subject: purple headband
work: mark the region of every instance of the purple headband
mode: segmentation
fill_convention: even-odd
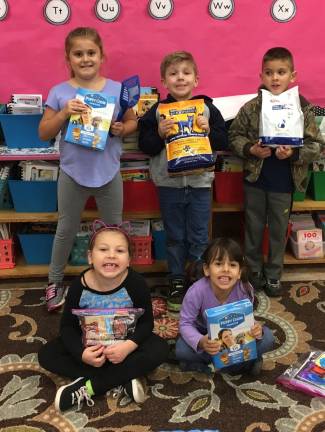
[[[104,221],[97,219],[93,222],[91,229],[91,234],[89,242],[89,249],[90,249],[97,235],[101,232],[109,230],[116,231],[118,231],[125,235],[130,242],[130,234],[131,228],[130,223],[129,221],[125,221],[120,224],[106,224]]]

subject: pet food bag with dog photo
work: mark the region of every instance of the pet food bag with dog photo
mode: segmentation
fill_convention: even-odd
[[[303,145],[304,127],[304,117],[301,108],[299,96],[298,85],[278,95],[274,95],[265,89],[261,89],[262,95],[262,107],[260,119],[259,135],[262,145],[272,146],[283,145],[288,145],[294,147],[298,147]]]
[[[158,121],[167,118],[174,120],[174,124],[165,141],[166,145],[167,167],[170,176],[174,176],[196,174],[205,170],[209,170],[213,171],[215,162],[207,133],[200,128],[197,124],[197,118],[201,115],[207,115],[203,98],[194,100],[182,101],[166,104],[160,104],[158,108],[157,115],[159,116]]]

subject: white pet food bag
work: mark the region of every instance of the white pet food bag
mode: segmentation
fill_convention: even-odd
[[[276,146],[277,145],[289,145],[295,147],[303,146],[304,119],[300,104],[298,85],[278,95],[274,95],[268,91],[262,88],[262,107],[260,119],[259,135],[262,145]]]

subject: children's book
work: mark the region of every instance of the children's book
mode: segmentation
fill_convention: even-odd
[[[301,391],[309,394],[313,396],[318,396],[325,397],[325,351],[312,351],[298,360],[298,362],[290,366],[277,380],[277,382],[291,389]]]
[[[66,134],[65,141],[83,146],[91,149],[103,151],[106,145],[116,102],[116,98],[112,96],[108,96],[104,93],[81,88],[79,88],[76,94],[76,98],[81,100],[86,106],[85,110],[80,114],[75,114],[71,115]]]
[[[212,357],[215,368],[218,369],[257,358],[256,347],[256,343],[255,338],[251,336],[250,331],[254,324],[253,305],[247,298],[239,301],[208,309],[205,312],[207,319],[208,334],[210,339],[218,340],[221,345],[220,351]]]
[[[214,164],[215,162],[207,133],[200,128],[197,124],[197,120],[199,116],[204,115],[205,107],[203,98],[194,100],[182,101],[166,104],[159,104],[158,111],[158,121],[165,119],[172,119],[175,124],[167,136],[166,141],[167,167],[169,175],[187,175],[197,173],[206,170],[214,170]]]
[[[111,345],[122,340],[127,339],[128,335],[134,333],[138,318],[145,312],[142,308],[119,308],[97,309],[90,308],[88,309],[72,309],[72,313],[78,317],[82,331],[82,337],[84,346],[90,346],[99,344],[104,345]]]

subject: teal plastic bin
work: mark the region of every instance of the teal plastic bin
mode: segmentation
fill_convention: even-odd
[[[153,242],[154,256],[155,260],[165,260],[166,258],[166,234],[164,230],[160,230],[162,231],[152,231]]]
[[[18,212],[55,212],[57,209],[57,181],[31,181],[13,180],[9,180],[9,188],[14,205],[14,209]]]
[[[6,145],[10,148],[47,148],[51,145],[49,141],[41,141],[38,135],[38,128],[42,115],[40,114],[21,115],[7,114],[0,114],[0,121]]]

